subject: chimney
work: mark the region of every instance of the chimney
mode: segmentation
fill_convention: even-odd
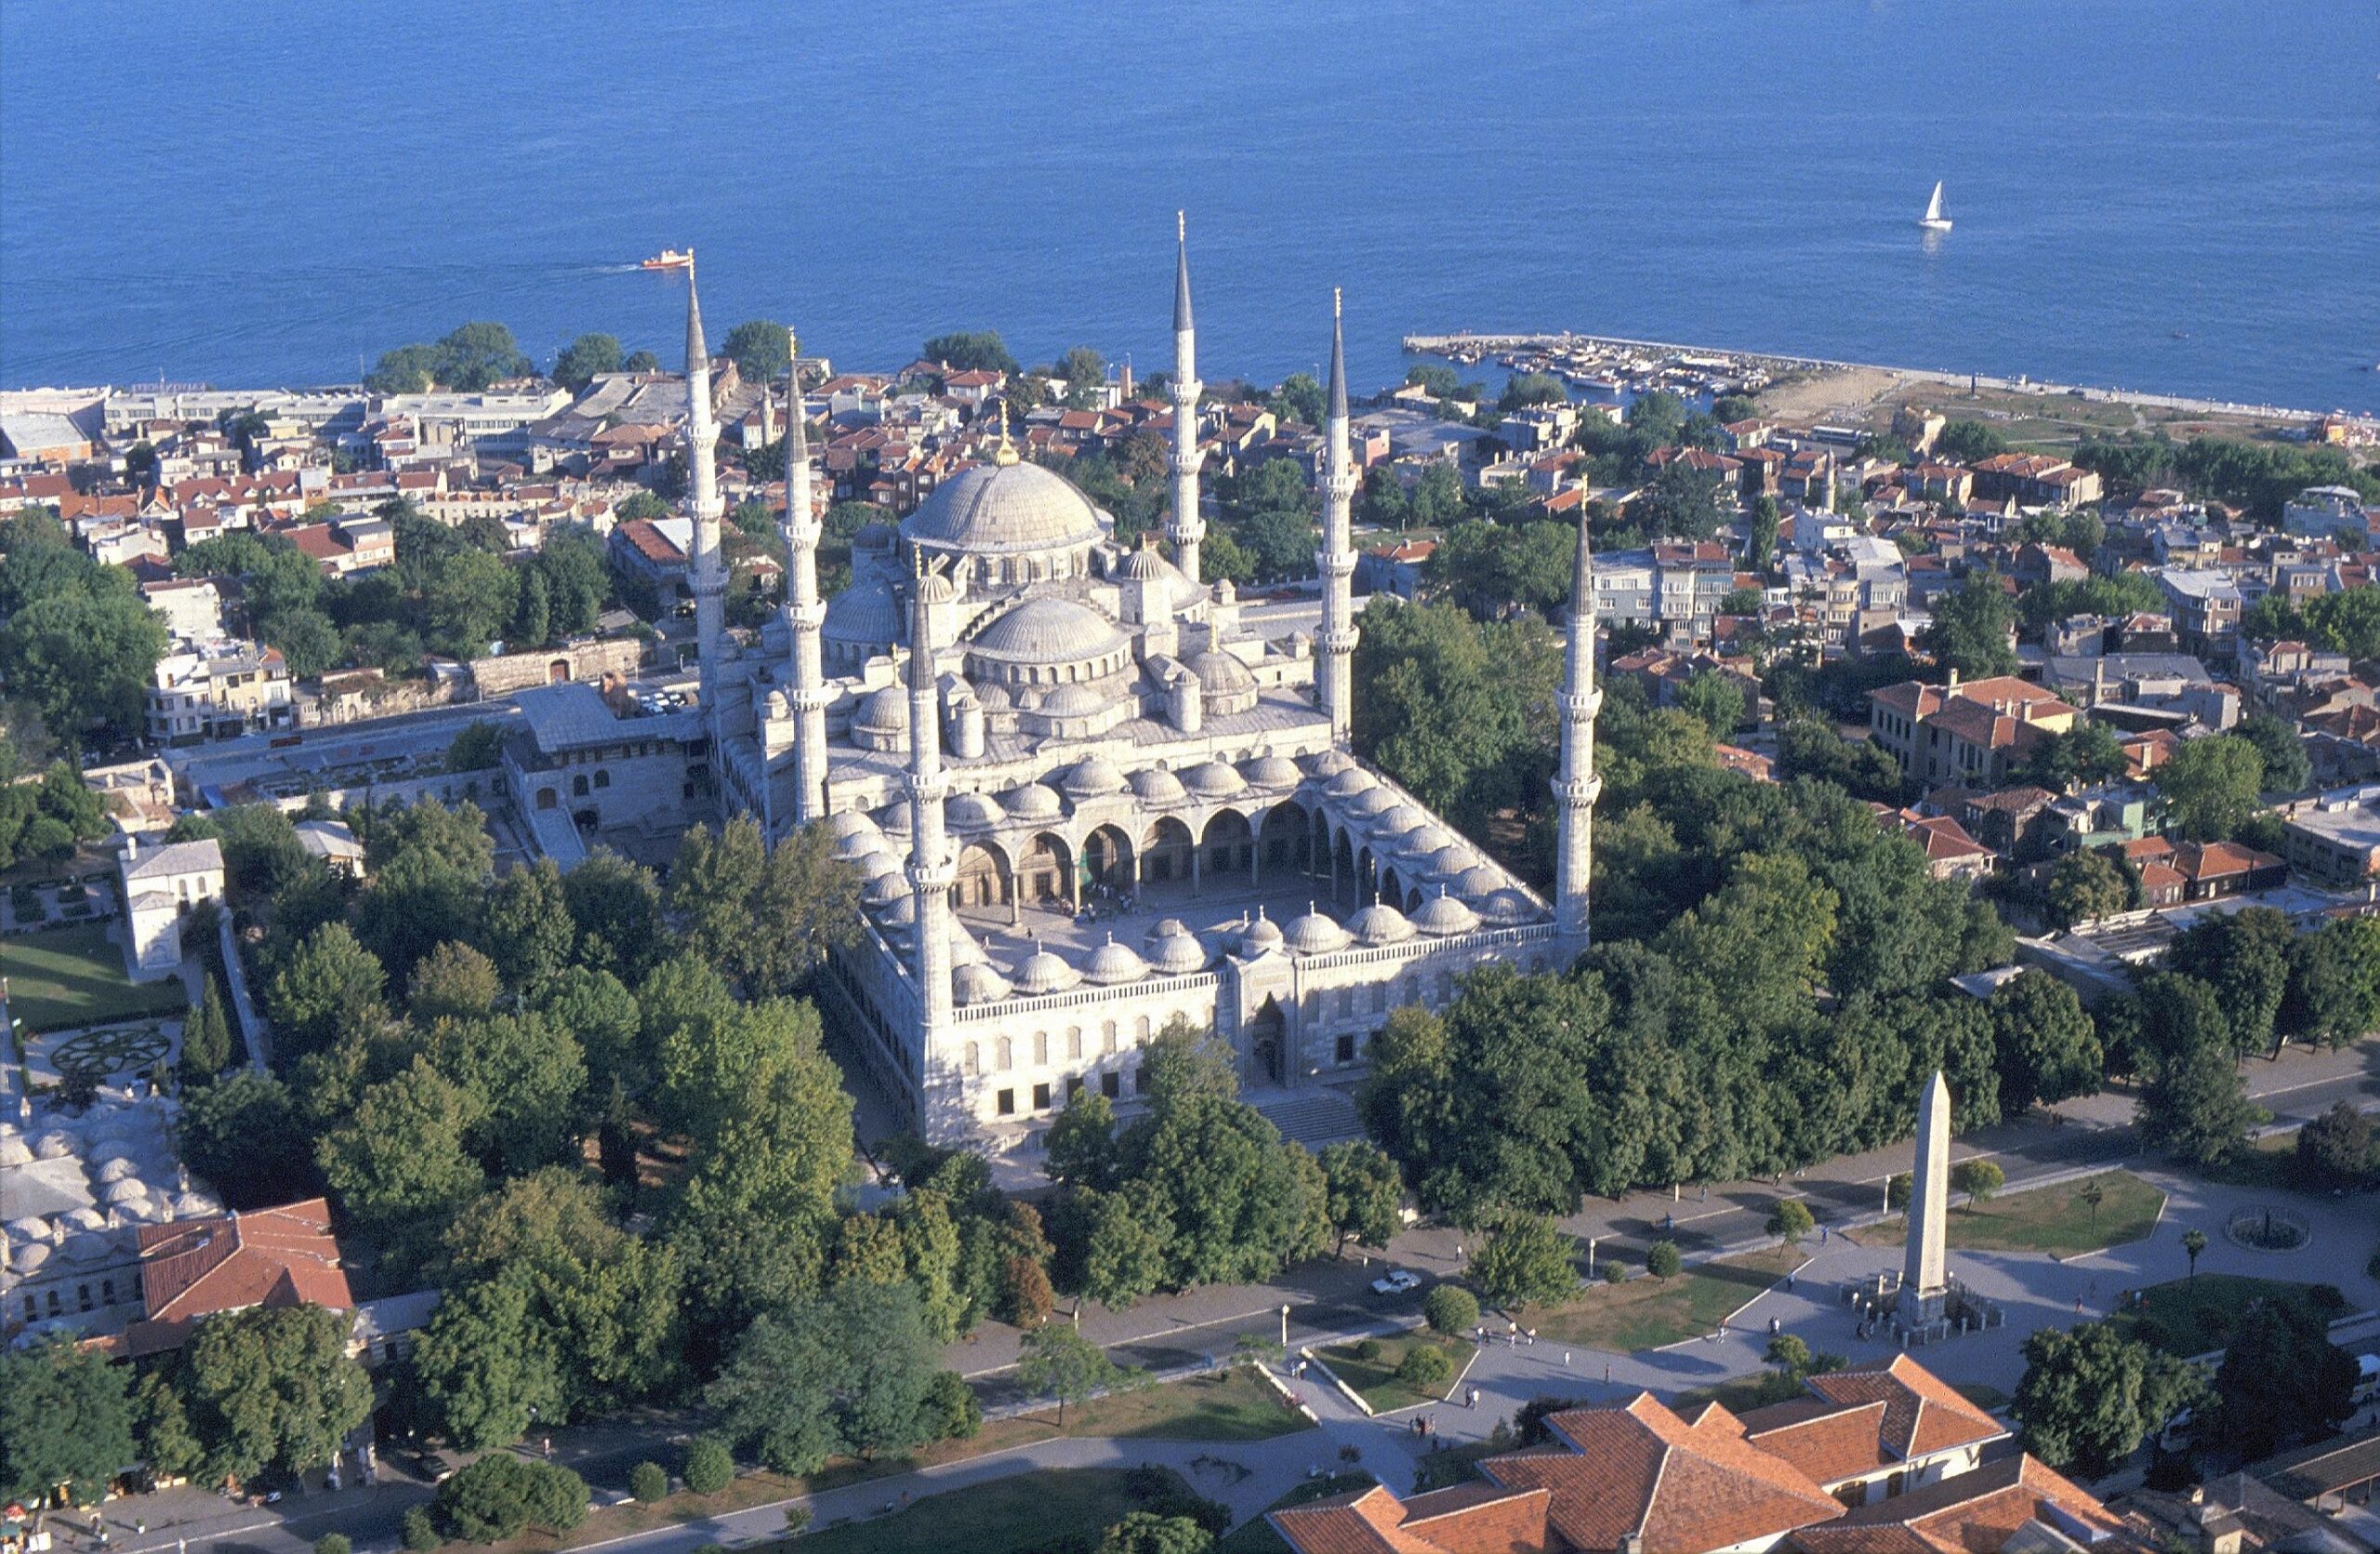
[[[1947,686],[1946,695],[1954,696],[1958,693],[1960,682],[1960,673],[1954,665],[1950,671]]]

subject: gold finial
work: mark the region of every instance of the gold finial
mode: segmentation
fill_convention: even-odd
[[[1019,455],[1011,438],[1009,402],[1003,398],[1000,403],[1000,441],[994,454],[994,465],[1000,467],[1013,466],[1019,462]]]

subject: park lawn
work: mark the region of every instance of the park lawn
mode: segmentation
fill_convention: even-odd
[[[2297,1131],[2293,1129],[2256,1138],[2247,1148],[2212,1164],[2199,1168],[2199,1175],[2215,1183],[2268,1190],[2304,1190],[2296,1163]]]
[[[1214,1544],[1212,1554],[1292,1554],[1286,1543],[1264,1518],[1267,1513],[1367,1489],[1379,1481],[1371,1474],[1360,1471],[1332,1474],[1300,1484],[1266,1507],[1264,1510]]]
[[[794,1539],[759,1546],[807,1554],[941,1554],[959,1547],[972,1554],[1029,1554],[1062,1540],[1079,1539],[1089,1547],[1104,1530],[1144,1504],[1126,1489],[1127,1469],[1099,1468],[1038,1470],[1012,1475],[920,1499],[893,1515],[827,1526]],[[1190,1487],[1172,1475],[1185,1496]]]
[[[2120,1310],[2109,1319],[2121,1332],[2179,1356],[2192,1356],[2223,1348],[2251,1302],[2274,1298],[2297,1308],[2324,1323],[2344,1314],[2347,1303],[2334,1287],[2260,1279],[2245,1276],[2209,1273],[2152,1286],[2144,1291],[2142,1307]]]
[[[1248,1366],[1236,1365],[1220,1374],[1208,1374],[1094,1400],[1066,1408],[1064,1431],[1059,1430],[1055,1408],[987,1423],[972,1443],[977,1454],[1058,1436],[1220,1441],[1259,1441],[1311,1428],[1302,1415]]]
[[[1724,1318],[1800,1267],[1807,1258],[1798,1248],[1782,1247],[1690,1266],[1667,1281],[1640,1273],[1623,1284],[1598,1283],[1557,1307],[1527,1307],[1519,1318],[1521,1327],[1535,1331],[1540,1341],[1622,1352],[1658,1348],[1714,1332]]]
[[[1363,1397],[1377,1414],[1429,1403],[1441,1402],[1472,1357],[1471,1342],[1419,1329],[1369,1340],[1380,1345],[1378,1355],[1368,1361],[1357,1357],[1353,1345],[1329,1346],[1318,1351],[1320,1358],[1340,1379]],[[1418,1348],[1439,1348],[1454,1365],[1448,1380],[1435,1391],[1417,1388],[1397,1378],[1396,1373],[1406,1355]]]
[[[2025,1251],[2064,1255],[2091,1252],[2144,1239],[2153,1231],[2165,1203],[2164,1192],[2129,1172],[2114,1171],[2079,1181],[1995,1196],[1978,1209],[1958,1204],[1948,1216],[1946,1239],[1949,1247],[1980,1251]],[[1857,1241],[1870,1246],[1900,1246],[1906,1240],[1905,1219],[1897,1216],[1851,1232]],[[2080,1195],[2090,1181],[2099,1185],[2104,1198],[2095,1213]]]
[[[136,985],[126,976],[122,950],[109,940],[107,923],[91,921],[0,939],[0,975],[8,978],[8,1013],[32,1031],[54,1031],[138,1016],[184,1014],[189,1003],[186,990],[178,978]]]

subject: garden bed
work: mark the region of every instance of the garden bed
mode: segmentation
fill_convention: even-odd
[[[2348,1304],[2336,1287],[2225,1274],[2203,1274],[2153,1286],[2142,1292],[2141,1305],[2121,1309],[2109,1320],[2122,1332],[2178,1356],[2191,1356],[2224,1348],[2249,1306],[2260,1300],[2278,1300],[2324,1323],[2345,1314]]]
[[[1346,1386],[1360,1395],[1375,1413],[1383,1413],[1443,1401],[1472,1358],[1473,1345],[1467,1340],[1420,1330],[1318,1349],[1318,1357]],[[1428,1390],[1401,1380],[1397,1372],[1408,1354],[1421,1348],[1435,1348],[1446,1354],[1451,1366],[1446,1381]]]

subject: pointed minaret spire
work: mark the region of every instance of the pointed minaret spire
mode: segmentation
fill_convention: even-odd
[[[1207,526],[1199,511],[1198,472],[1203,458],[1197,411],[1202,387],[1197,377],[1195,331],[1186,254],[1186,215],[1177,211],[1177,281],[1173,322],[1175,353],[1170,392],[1174,419],[1174,445],[1171,457],[1172,507],[1166,525],[1167,538],[1173,547],[1175,566],[1193,583],[1201,582],[1200,551]]]
[[[1344,370],[1341,293],[1334,287],[1332,349],[1325,465],[1321,482],[1324,517],[1321,547],[1316,557],[1323,586],[1321,631],[1318,637],[1317,701],[1329,717],[1334,745],[1344,746],[1350,735],[1352,711],[1352,656],[1359,637],[1352,613],[1352,575],[1355,564],[1351,528],[1355,485]]]
[[[711,399],[711,377],[691,254],[688,261],[687,372],[689,405],[687,448],[692,494],[691,585],[695,603],[698,663],[704,718],[717,734],[719,660],[724,649],[723,575],[720,531],[723,509],[717,484],[715,448],[718,433]]]
[[[1559,806],[1555,913],[1558,940],[1573,959],[1587,949],[1589,937],[1589,897],[1592,876],[1592,811],[1602,784],[1594,770],[1593,736],[1601,697],[1594,669],[1594,602],[1588,522],[1582,508],[1574,566],[1573,593],[1567,636],[1564,688],[1556,697],[1561,719],[1559,771],[1550,785]]]
[[[789,329],[788,418],[785,444],[787,502],[784,532],[790,564],[785,612],[791,645],[791,685],[788,699],[796,718],[794,764],[796,825],[805,825],[825,816],[826,764],[826,710],[833,696],[824,683],[821,634],[826,610],[818,591],[816,553],[823,531],[813,505],[803,392],[800,382],[799,340]]]

